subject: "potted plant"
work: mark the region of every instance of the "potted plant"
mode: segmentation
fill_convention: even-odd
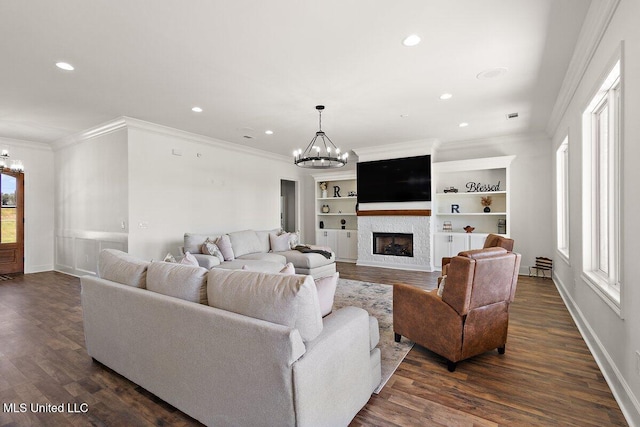
[[[483,207],[484,205],[484,212],[489,212],[491,211],[490,206],[492,202],[492,197],[490,196],[484,196],[486,197],[481,197],[481,203]]]
[[[323,198],[327,198],[327,182],[320,182],[319,185],[321,192],[321,197]]]

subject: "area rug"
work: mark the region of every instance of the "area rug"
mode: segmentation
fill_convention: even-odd
[[[392,304],[392,286],[345,279],[339,279],[334,300],[334,310],[346,306],[355,306],[365,309],[372,316],[377,318],[380,330],[380,341],[378,346],[381,351],[381,361],[382,381],[374,391],[377,395],[384,386],[413,346],[413,342],[404,339],[399,343],[394,342]]]

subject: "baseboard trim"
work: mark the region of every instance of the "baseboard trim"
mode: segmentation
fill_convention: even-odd
[[[25,266],[25,270],[24,273],[27,274],[45,272],[54,270],[54,268],[53,264],[47,264],[43,265],[35,265]]]
[[[567,287],[555,273],[553,279],[555,285],[561,297],[597,364],[611,390],[613,395],[630,427],[640,427],[640,403],[616,366],[606,349],[590,326],[582,312],[568,292],[566,292]]]

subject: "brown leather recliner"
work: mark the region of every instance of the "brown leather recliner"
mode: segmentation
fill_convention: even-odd
[[[484,243],[483,248],[497,247],[501,247],[505,249],[510,252],[513,251],[514,244],[514,240],[500,235],[493,234],[489,234],[486,238]],[[442,276],[447,275],[448,265],[451,261],[451,257],[443,257],[441,265],[442,267]],[[441,278],[438,278],[438,284],[439,284]]]
[[[449,270],[441,297],[437,296],[437,290],[427,292],[418,288],[402,284],[393,285],[393,323],[396,343],[403,336],[448,359],[448,370],[453,372],[458,361],[495,349],[504,354],[506,344],[510,303],[514,300],[521,255],[496,247],[463,252],[451,259]]]

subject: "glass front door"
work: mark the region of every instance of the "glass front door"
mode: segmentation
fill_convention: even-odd
[[[24,175],[20,173],[16,173],[8,171],[3,171],[0,175],[0,188],[1,192],[0,215],[0,274],[17,273],[23,272],[24,268],[24,222],[23,218],[24,196]]]

